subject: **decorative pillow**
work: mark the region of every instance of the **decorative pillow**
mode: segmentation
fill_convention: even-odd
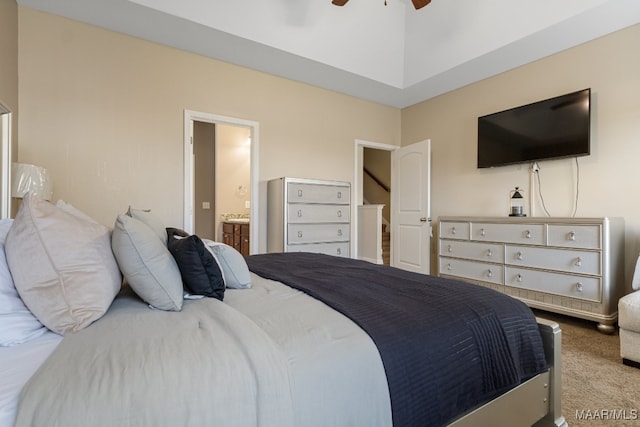
[[[157,235],[165,246],[167,245],[167,234],[165,226],[161,220],[153,214],[152,215],[151,210],[145,210],[135,209],[129,206],[127,213],[127,215],[138,220],[142,222],[146,225],[152,230],[155,235]]]
[[[74,216],[78,218],[96,224],[98,223],[92,218],[69,203],[68,203],[63,200],[58,200],[55,205],[55,206],[69,214]]]
[[[11,346],[23,343],[42,335],[47,330],[27,308],[20,298],[15,288],[13,280],[8,267],[5,255],[5,242],[6,236],[13,221],[12,219],[1,219],[0,224],[0,332],[0,346]]]
[[[225,284],[221,270],[213,254],[208,251],[200,238],[195,235],[190,235],[186,236],[182,235],[182,230],[167,228],[168,236],[168,248],[176,261],[180,270],[183,282],[189,292],[198,295],[202,295],[223,300],[225,288]]]
[[[215,257],[222,269],[226,286],[227,288],[242,289],[251,288],[251,279],[248,267],[244,256],[234,248],[221,242],[216,242],[206,239],[202,239],[207,248]]]
[[[70,214],[50,203],[31,194],[27,194],[7,235],[5,247],[8,265],[17,290],[24,303],[43,325],[59,334],[80,330],[102,317],[121,288],[122,278],[111,249],[109,229],[101,225]]]
[[[175,311],[180,311],[183,304],[183,285],[178,267],[173,257],[165,245],[157,237],[153,230],[141,221],[127,215],[122,214],[117,217],[112,235],[112,244],[113,252],[126,280],[137,295],[153,307],[164,310]]]

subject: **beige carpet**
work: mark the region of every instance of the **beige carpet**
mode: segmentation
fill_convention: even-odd
[[[609,427],[640,426],[640,369],[623,365],[619,349],[619,334],[605,335],[598,332],[595,327],[595,323],[536,310],[537,316],[555,321],[561,325],[563,346],[562,351],[562,412],[569,426],[605,426]]]

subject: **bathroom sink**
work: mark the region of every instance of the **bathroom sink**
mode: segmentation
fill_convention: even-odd
[[[226,220],[226,222],[233,223],[238,223],[245,224],[249,223],[249,218],[230,218]]]

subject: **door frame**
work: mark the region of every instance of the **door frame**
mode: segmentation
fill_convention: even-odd
[[[194,209],[195,199],[194,188],[195,184],[194,167],[194,158],[192,146],[193,125],[194,121],[216,124],[222,124],[241,127],[246,127],[250,129],[250,186],[250,237],[250,254],[258,253],[259,249],[259,174],[258,154],[259,140],[259,123],[255,121],[214,114],[184,109],[184,116],[183,134],[184,174],[183,229],[189,233],[193,233],[194,227]]]
[[[11,131],[12,119],[12,112],[0,103],[0,139],[1,173],[0,177],[1,181],[0,196],[0,219],[11,218],[12,199],[11,198],[11,178],[12,156],[12,135]]]
[[[352,242],[351,252],[353,258],[357,259],[359,255],[358,252],[358,221],[357,208],[361,200],[359,200],[362,193],[363,159],[363,152],[364,148],[370,148],[388,151],[398,150],[399,146],[388,144],[356,139],[354,145],[354,172],[352,196],[352,202],[351,211],[355,213],[352,216]],[[393,246],[389,249],[393,252]],[[393,193],[393,188],[390,189]],[[390,227],[393,225],[390,222]]]

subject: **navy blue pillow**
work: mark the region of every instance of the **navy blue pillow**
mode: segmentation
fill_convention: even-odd
[[[198,236],[194,235],[189,235],[182,230],[171,228],[167,228],[168,238],[167,246],[170,252],[173,256],[179,268],[184,286],[187,291],[195,295],[202,295],[223,300],[225,288],[222,272],[213,256]]]

